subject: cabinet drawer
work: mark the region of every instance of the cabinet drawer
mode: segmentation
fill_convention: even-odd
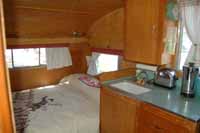
[[[155,107],[147,104],[143,104],[141,107],[140,111],[138,129],[139,133],[143,133],[148,131],[150,133],[195,133],[197,128],[197,124],[185,119],[170,113]]]
[[[168,120],[158,115],[151,112],[146,111],[142,111],[142,114],[144,118],[143,117],[142,123],[144,123],[140,126],[144,126],[142,128],[145,126],[149,129],[155,131],[153,132],[166,133],[174,133],[175,131],[179,131],[181,133],[187,133],[188,131],[188,129],[183,127],[182,126],[170,121],[171,120]]]

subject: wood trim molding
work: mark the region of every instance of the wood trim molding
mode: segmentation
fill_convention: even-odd
[[[76,38],[72,37],[68,37],[64,38],[7,38],[7,44],[12,45],[18,45],[25,44],[29,45],[44,44],[50,44],[48,45],[55,44],[75,44],[84,43],[88,43],[88,39],[85,37]]]
[[[51,44],[53,45],[45,44],[37,44],[35,45],[31,44],[33,45],[22,44],[20,45],[9,45],[8,44],[7,49],[18,49],[25,48],[23,49],[28,48],[47,48],[62,47],[68,47],[71,45],[67,44]]]
[[[4,14],[3,7],[3,2],[4,1],[0,0],[0,82],[1,80],[0,87],[0,103],[1,107],[0,112],[0,133],[15,133],[14,115],[13,114],[12,110],[11,93],[9,77],[8,73],[8,69],[6,67],[4,51],[5,52],[6,43],[5,30]]]
[[[76,48],[81,47],[88,47],[90,46],[86,43],[76,44],[60,43],[55,43],[53,44],[22,44],[18,45],[14,44],[16,45],[12,45],[8,44],[7,47],[7,49],[19,49],[24,48],[22,49],[29,48],[49,48],[64,47],[78,47]]]
[[[110,49],[100,48],[92,48],[92,50],[91,48],[92,52],[96,52],[108,54],[119,55],[123,56],[124,54],[123,55],[123,50]]]

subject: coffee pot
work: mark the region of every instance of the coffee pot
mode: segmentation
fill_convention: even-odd
[[[188,64],[190,65],[186,66],[187,65],[183,66],[183,73],[182,82],[181,91],[181,95],[188,97],[194,97],[195,95],[195,91],[198,78],[199,70],[199,68],[194,66],[194,63],[190,63]]]

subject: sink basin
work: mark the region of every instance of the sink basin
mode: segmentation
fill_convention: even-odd
[[[152,90],[135,84],[127,81],[122,81],[124,82],[115,83],[111,84],[111,87],[114,87],[120,89],[120,90],[135,94],[135,95],[139,95],[150,91]]]

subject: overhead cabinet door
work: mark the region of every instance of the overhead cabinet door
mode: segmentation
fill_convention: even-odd
[[[160,44],[162,37],[162,19],[162,7],[162,2],[159,0],[128,0],[126,1],[125,14],[125,58],[132,61],[150,64],[160,64],[161,60],[161,44]]]

